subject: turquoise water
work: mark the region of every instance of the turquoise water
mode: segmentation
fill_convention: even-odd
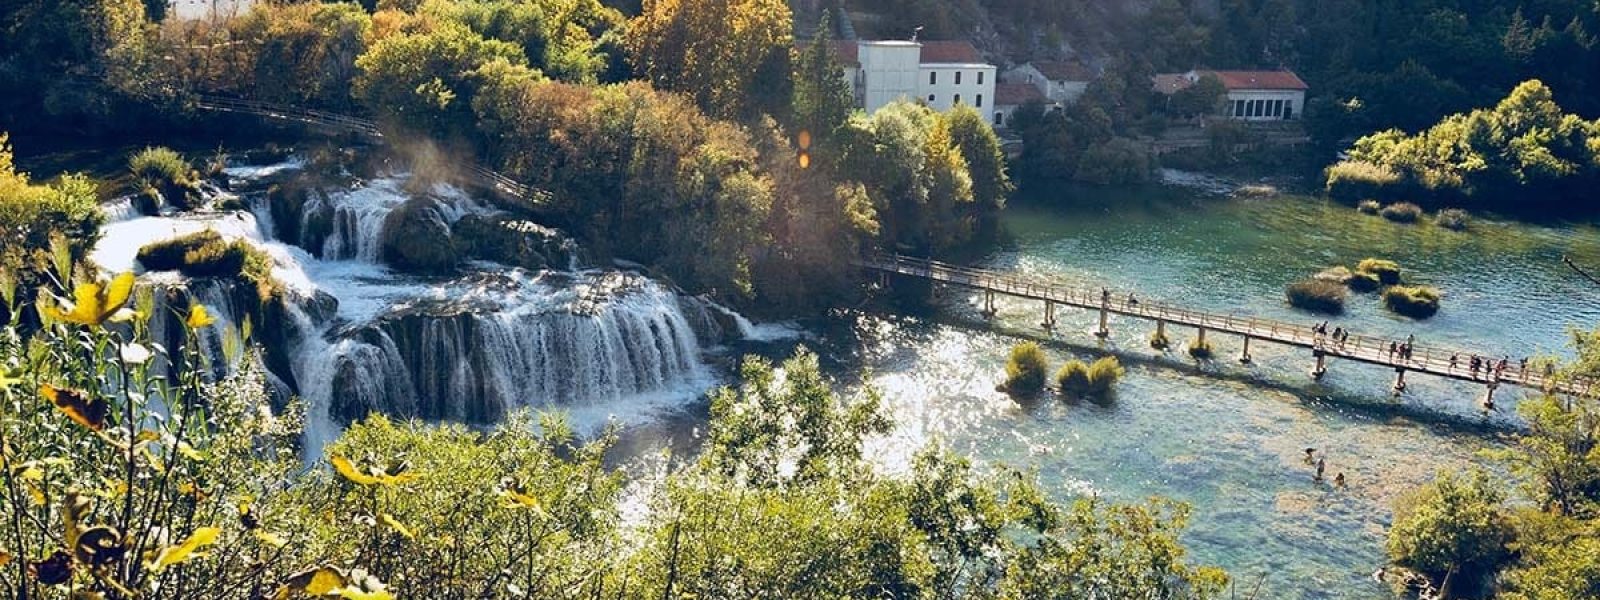
[[[1509,412],[1521,391],[1499,392],[1501,412],[1486,414],[1478,407],[1482,387],[1413,374],[1402,398],[1389,397],[1393,373],[1368,365],[1332,362],[1323,382],[1310,381],[1310,353],[1255,343],[1253,366],[1238,364],[1239,340],[1211,334],[1219,360],[1202,366],[1177,353],[1163,355],[1147,346],[1151,325],[1113,318],[1108,341],[1094,339],[1095,314],[1065,310],[1055,334],[1040,329],[1041,305],[1004,299],[992,323],[977,313],[978,297],[947,290],[932,313],[914,318],[855,312],[821,341],[826,358],[843,375],[865,369],[868,381],[883,390],[900,427],[892,437],[874,445],[876,457],[891,471],[922,445],[935,440],[982,461],[1031,468],[1058,498],[1091,493],[1122,502],[1160,495],[1189,502],[1194,509],[1186,539],[1194,560],[1224,567],[1235,575],[1243,598],[1260,581],[1262,598],[1382,598],[1392,593],[1369,576],[1383,561],[1383,538],[1395,497],[1441,471],[1491,464],[1478,453],[1501,446],[1516,422]],[[1345,315],[1330,321],[1358,332],[1516,357],[1562,352],[1568,326],[1600,322],[1600,290],[1562,266],[1561,256],[1600,265],[1600,235],[1590,226],[1539,227],[1480,219],[1470,233],[1392,224],[1344,206],[1307,198],[1225,199],[1166,189],[1063,193],[1055,205],[1013,206],[1005,219],[1010,241],[979,261],[984,266],[1112,290],[1209,310],[1311,323],[1324,318],[1292,310],[1283,302],[1283,286],[1329,266],[1376,256],[1400,261],[1409,280],[1435,285],[1445,292],[1441,314],[1422,323],[1389,314],[1374,295],[1352,295]],[[1116,351],[1130,368],[1113,401],[1105,405],[1045,398],[1021,403],[995,391],[1007,349],[1021,336],[1045,341],[1054,362]],[[1329,478],[1342,471],[1350,482],[1346,490],[1315,482],[1302,454],[1307,446],[1325,453]],[[1174,327],[1167,333],[1180,349],[1194,332]]]

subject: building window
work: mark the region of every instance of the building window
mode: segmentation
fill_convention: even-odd
[[[959,94],[955,94],[954,97],[953,101],[953,105],[959,105],[961,102],[961,95]]]
[[[928,103],[932,105],[935,101],[935,95],[931,93],[928,97]]]
[[[937,71],[929,71],[929,85],[937,85]]]
[[[960,85],[962,81],[962,72],[958,71],[954,73],[954,85]]]
[[[1281,118],[1282,114],[1283,106],[1283,100],[1273,100],[1273,111],[1271,116],[1275,118]]]
[[[1004,121],[1005,113],[996,111],[994,114],[994,125],[998,127],[1004,125]]]
[[[1292,120],[1294,115],[1293,105],[1292,101],[1286,101],[1285,108],[1284,116],[1284,120]]]
[[[1241,100],[1234,101],[1233,114],[1234,117],[1243,117],[1245,112],[1245,102]]]
[[[981,71],[977,73],[977,85],[983,85],[984,81],[985,73]]]
[[[977,94],[975,100],[975,107],[979,108],[983,108],[983,94]]]

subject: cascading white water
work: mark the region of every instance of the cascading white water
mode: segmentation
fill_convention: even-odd
[[[314,219],[334,215],[319,256],[277,241],[263,190],[249,191],[255,177],[276,178],[304,163],[227,171],[252,205],[253,212],[130,218],[108,227],[94,257],[113,269],[133,268],[132,254],[149,242],[210,228],[231,239],[244,239],[267,252],[274,261],[273,275],[287,291],[283,340],[288,373],[276,373],[307,402],[306,458],[319,459],[322,447],[337,436],[343,422],[375,410],[403,416],[488,423],[517,408],[560,408],[573,413],[575,424],[586,428],[610,416],[638,418],[697,395],[714,382],[701,360],[706,306],[642,276],[614,271],[532,271],[476,262],[469,273],[449,278],[419,278],[394,272],[379,263],[385,219],[410,198],[405,175],[379,177],[347,189],[309,194],[297,217],[305,231]],[[426,192],[442,220],[453,224],[467,214],[490,212],[458,189],[438,185]],[[236,319],[247,312],[224,285],[191,285],[190,294],[220,317]],[[746,320],[739,329],[754,332]]]

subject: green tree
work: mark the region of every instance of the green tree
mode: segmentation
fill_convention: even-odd
[[[462,25],[445,24],[425,33],[393,35],[377,42],[356,61],[361,72],[355,81],[355,93],[364,105],[392,123],[416,131],[443,136],[459,135],[473,130],[473,99],[479,88],[489,83],[482,75],[484,69],[498,62],[517,70],[525,70],[526,61],[519,46],[506,42],[486,39]]]
[[[831,140],[834,131],[846,123],[851,113],[855,111],[855,103],[843,71],[833,51],[832,12],[825,9],[815,37],[810,45],[800,50],[795,65],[793,80],[793,121],[795,130],[807,132],[812,135],[818,145],[824,145]]]
[[[1214,75],[1206,74],[1192,85],[1173,94],[1168,102],[1166,110],[1170,114],[1181,117],[1190,117],[1202,115],[1215,115],[1221,107],[1227,93],[1224,84]]]
[[[1007,199],[1014,187],[1007,172],[1006,161],[998,136],[975,109],[961,104],[943,115],[953,143],[965,160],[968,173],[972,183],[974,215],[981,225],[991,226],[1005,206]]]
[[[784,0],[647,0],[642,14],[628,25],[627,46],[637,72],[657,88],[688,94],[705,111],[720,118],[751,119],[761,114],[783,114],[791,102],[792,14]]]
[[[486,38],[519,44],[532,67],[556,79],[581,83],[594,83],[606,68],[610,58],[602,47],[601,39],[609,32],[622,28],[623,20],[621,14],[596,0],[561,1],[555,0],[469,0],[465,1],[429,0],[417,9],[420,15],[461,23]]]
[[[1466,476],[1441,471],[1433,482],[1408,494],[1396,502],[1394,521],[1387,542],[1388,555],[1395,563],[1427,575],[1437,584],[1448,578],[1471,580],[1499,569],[1508,557],[1507,544],[1511,541],[1512,531],[1503,504],[1503,496],[1482,472]]]

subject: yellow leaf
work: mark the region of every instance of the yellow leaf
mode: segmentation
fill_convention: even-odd
[[[380,513],[379,517],[382,522],[392,528],[401,535],[408,539],[415,539],[414,533],[408,528],[392,516],[386,513]]]
[[[59,410],[72,420],[93,431],[101,431],[104,427],[109,408],[104,399],[88,397],[84,392],[47,385],[41,385],[40,394],[48,400]]]
[[[308,582],[304,585],[303,590],[306,594],[315,596],[327,594],[343,587],[346,578],[340,573],[330,568],[325,567],[319,569],[313,574]]]
[[[392,600],[393,596],[389,592],[381,590],[368,592],[351,588],[340,588],[336,591],[339,597],[348,600]]]
[[[281,548],[287,544],[287,541],[275,533],[258,530],[253,532],[256,538],[264,544],[273,548]]]
[[[102,321],[124,308],[132,293],[135,281],[134,273],[126,272],[115,277],[108,288],[101,309],[101,316]]]
[[[39,481],[43,479],[44,471],[38,467],[33,465],[26,465],[18,474],[18,479],[25,481]]]
[[[11,553],[4,551],[0,551],[0,568],[10,564],[13,561],[14,557]]]
[[[196,552],[202,547],[213,544],[221,532],[220,528],[212,527],[200,527],[181,544],[163,549],[156,558],[151,568],[158,571],[168,566],[182,562],[196,556]]]
[[[336,455],[329,458],[330,462],[338,473],[351,481],[361,485],[374,485],[380,482],[378,478],[358,471],[355,467],[348,459]]]
[[[393,474],[385,472],[373,473],[364,472],[356,467],[349,459],[335,455],[330,455],[329,462],[340,475],[353,482],[362,485],[394,485],[411,481],[415,479],[416,475],[402,471]]]
[[[206,459],[203,454],[191,446],[188,442],[180,441],[177,446],[177,449],[182,456],[198,462],[202,462]]]
[[[22,370],[19,368],[8,371],[0,372],[0,390],[2,390],[15,386],[24,382]]]
[[[200,304],[192,304],[185,324],[190,329],[199,329],[210,326],[215,323],[215,319],[209,314],[205,306]]]

